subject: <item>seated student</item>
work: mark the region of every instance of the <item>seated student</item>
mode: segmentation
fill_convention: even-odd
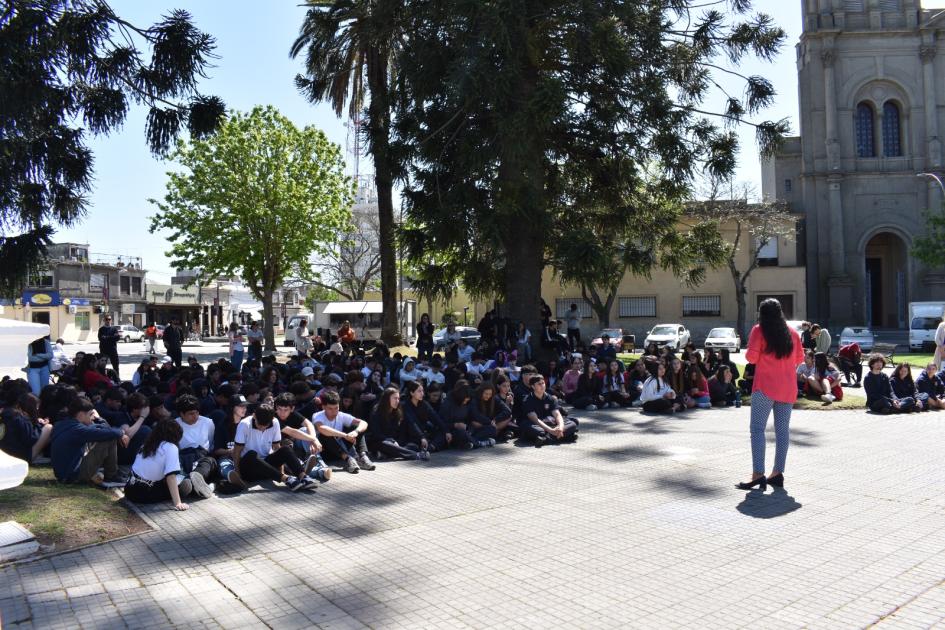
[[[753,390],[753,383],[755,368],[754,364],[748,363],[745,367],[743,378],[738,383],[739,390],[743,397],[749,396],[750,397]]]
[[[445,399],[441,409],[440,416],[453,437],[449,443],[452,448],[467,449],[495,446],[495,439],[491,436],[492,430],[484,428],[475,431],[472,425],[473,416],[471,403],[473,392],[468,382],[460,379]]]
[[[900,399],[911,398],[915,401],[915,411],[923,411],[929,409],[928,394],[919,393],[911,375],[911,366],[907,363],[901,363],[893,369],[895,370],[889,380],[889,382],[895,397]]]
[[[446,382],[446,377],[442,370],[442,361],[439,355],[434,355],[423,375],[423,379],[428,387],[435,383],[443,386]]]
[[[408,382],[420,379],[424,376],[424,373],[417,369],[415,360],[411,357],[407,357],[403,362],[403,366],[399,371],[397,377],[397,382],[399,382],[402,387]]]
[[[603,376],[601,383],[601,392],[604,402],[604,406],[614,408],[631,406],[633,399],[625,387],[624,374],[617,360],[613,358],[607,365],[607,369]]]
[[[476,374],[481,376],[486,370],[486,363],[484,355],[478,352],[474,352],[471,357],[471,358],[466,364],[466,370],[467,374]]]
[[[597,349],[597,361],[606,364],[617,360],[617,352],[615,346],[610,343],[610,336],[604,333],[601,337],[602,344]]]
[[[177,398],[175,406],[178,416],[175,420],[182,430],[182,436],[177,442],[180,458],[180,471],[191,480],[194,492],[198,497],[211,498],[215,489],[213,483],[220,475],[218,462],[212,454],[215,428],[213,420],[199,413],[200,404],[196,396],[182,395]]]
[[[929,363],[926,369],[922,371],[915,381],[917,392],[928,395],[928,404],[930,408],[939,409],[945,408],[945,401],[942,399],[945,394],[945,380],[942,379],[940,373],[936,373],[936,367],[934,363]]]
[[[710,374],[713,375],[717,373],[717,369],[719,366],[720,359],[718,353],[712,348],[707,348],[704,363]]]
[[[326,392],[322,397],[322,410],[313,416],[312,422],[318,432],[326,438],[324,442],[324,454],[329,457],[336,457],[342,459],[345,471],[356,475],[362,468],[370,471],[376,468],[368,456],[366,438],[365,434],[368,429],[368,423],[340,410],[340,397],[333,392]]]
[[[814,374],[814,353],[810,350],[806,350],[804,354],[804,362],[799,365],[796,370],[797,383],[799,395],[806,396],[807,392],[808,381]]]
[[[660,361],[650,363],[647,367],[651,375],[644,384],[640,399],[643,401],[642,406],[643,411],[650,413],[662,413],[667,412],[672,413],[685,410],[685,405],[682,400],[678,399],[675,391],[665,379],[666,369],[665,363]]]
[[[568,402],[574,398],[574,393],[577,389],[578,383],[583,367],[583,360],[580,356],[572,358],[568,370],[564,372],[561,378],[560,383],[561,390],[563,394],[563,399]]]
[[[842,371],[846,380],[847,384],[853,387],[860,387],[862,378],[863,367],[862,366],[862,352],[859,344],[854,342],[841,346],[838,351],[837,356]]]
[[[707,365],[703,362],[702,355],[697,351],[694,350],[689,353],[689,365],[698,369],[706,380],[711,374]]]
[[[494,396],[497,401],[497,406],[499,402],[510,412],[509,421],[505,426],[505,434],[500,434],[498,439],[513,439],[519,435],[519,428],[512,413],[512,408],[514,404],[514,396],[512,393],[512,384],[509,378],[504,374],[499,373],[493,376],[493,384],[495,392]]]
[[[424,388],[425,394],[425,399],[432,409],[438,413],[442,405],[443,399],[443,387],[437,383],[432,383]]]
[[[635,361],[626,376],[627,389],[631,396],[632,400],[632,406],[637,407],[642,406],[641,396],[644,384],[650,375],[646,368],[645,360],[641,358]]]
[[[476,389],[475,396],[475,402],[472,406],[472,412],[471,427],[474,434],[478,436],[485,436],[504,441],[512,439],[513,435],[508,428],[512,421],[512,411],[504,402],[496,396],[496,387],[490,382],[485,382]]]
[[[813,371],[807,382],[806,394],[811,397],[818,397],[829,404],[837,400],[842,400],[843,392],[839,384],[839,378],[837,370],[831,365],[826,354],[818,351],[814,356],[814,366]]]
[[[733,382],[737,382],[740,376],[740,372],[737,364],[731,360],[729,349],[720,349],[718,354],[719,358],[716,367],[717,368],[719,364],[724,364],[728,366],[732,373]]]
[[[119,387],[113,387],[106,391],[102,401],[96,405],[96,414],[110,426],[120,428],[129,439],[127,445],[119,444],[118,452],[119,466],[130,466],[133,462],[137,452],[141,447],[150,432],[150,428],[144,425],[145,418],[139,415],[132,417],[125,409],[125,391]]]
[[[52,437],[53,425],[39,415],[39,400],[29,390],[16,396],[17,390],[11,387],[8,396],[15,400],[7,400],[0,412],[0,449],[9,455],[31,463],[42,454]]]
[[[544,326],[541,338],[541,346],[549,348],[553,348],[558,355],[566,355],[570,350],[570,345],[565,336],[561,335],[558,331],[558,320],[549,320],[548,324]]]
[[[367,439],[370,449],[392,459],[400,459],[426,461],[430,459],[429,450],[429,442],[414,421],[406,418],[400,404],[400,393],[395,387],[389,387],[382,392],[381,396],[371,415]],[[413,380],[413,386],[423,387]]]
[[[911,397],[899,398],[892,389],[889,379],[883,371],[886,361],[882,354],[873,353],[868,359],[869,372],[864,379],[864,387],[867,399],[866,404],[867,408],[876,413],[906,413],[915,410],[915,399]]]
[[[667,363],[669,367],[667,371],[666,380],[675,393],[677,402],[681,404],[684,409],[693,409],[697,404],[690,394],[689,376],[686,369],[684,369],[683,362],[680,358],[672,358]]]
[[[284,439],[291,440],[296,451],[302,454],[302,458],[305,462],[306,473],[324,484],[330,480],[332,471],[324,462],[321,455],[323,447],[318,438],[317,430],[311,421],[295,410],[295,397],[290,392],[284,392],[274,399],[274,406]]]
[[[132,465],[132,474],[124,489],[125,497],[136,504],[157,503],[170,500],[174,509],[180,511],[188,510],[189,506],[181,500],[190,494],[192,481],[181,474],[178,444],[184,431],[177,422],[165,420],[156,424]]]
[[[577,419],[563,417],[556,402],[546,391],[546,381],[541,375],[532,375],[529,380],[532,392],[523,403],[524,416],[519,425],[522,438],[527,441],[533,442],[536,447],[540,447],[547,443],[556,443],[574,441],[577,437],[579,426]]]
[[[565,400],[575,408],[590,411],[596,411],[599,407],[602,409],[605,404],[604,400],[600,393],[600,382],[596,376],[596,367],[594,363],[589,360],[587,363],[583,364],[574,390],[570,395],[566,394]]]
[[[719,364],[715,373],[708,381],[708,386],[711,406],[731,406],[735,405],[740,406],[741,399],[741,395],[734,384],[731,370],[727,365]]]
[[[97,416],[94,406],[88,398],[78,396],[70,402],[67,409],[68,417],[55,422],[51,439],[51,457],[54,473],[58,481],[65,483],[91,483],[108,487],[119,487],[124,485],[126,480],[119,477],[117,454],[118,443],[122,442],[125,447],[130,439],[120,429],[94,423]],[[104,467],[104,475],[98,471]]]
[[[691,362],[687,370],[687,380],[689,388],[688,395],[697,407],[705,409],[711,407],[711,400],[708,383],[706,378],[702,371],[702,367],[699,363]],[[691,356],[699,356],[697,352]]]
[[[221,480],[217,488],[220,493],[227,494],[247,489],[247,486],[236,469],[234,457],[235,436],[238,426],[246,416],[248,408],[248,401],[242,396],[237,396],[232,399],[230,408],[215,412],[213,417],[214,425],[214,447],[213,454],[218,464]]]
[[[405,420],[416,425],[420,430],[427,442],[429,453],[444,450],[448,448],[453,438],[453,434],[431,402],[424,400],[424,388],[419,381],[411,381],[404,388],[404,395],[407,400],[401,400],[399,407],[403,413]],[[430,385],[431,395],[441,396],[441,392],[437,384]]]
[[[290,447],[281,445],[281,429],[273,408],[268,405],[260,405],[255,410],[253,415],[242,420],[237,427],[234,438],[233,457],[234,468],[244,481],[272,480],[284,483],[287,489],[294,492],[317,486],[318,481],[304,475],[303,464],[295,455]],[[284,466],[292,475],[286,475],[281,471]]]

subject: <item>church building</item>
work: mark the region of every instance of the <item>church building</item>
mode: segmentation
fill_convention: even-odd
[[[789,138],[777,156],[763,164],[763,195],[782,200],[803,217],[801,235],[807,266],[807,318],[837,328],[851,323],[876,327],[906,327],[909,301],[945,300],[945,270],[928,268],[911,256],[912,241],[925,230],[923,212],[928,209],[943,211],[943,188],[925,173],[942,174],[944,152],[939,130],[945,127],[945,46],[938,48],[945,29],[945,10],[923,8],[921,0],[802,0],[803,32],[796,49],[799,80],[800,137]]]

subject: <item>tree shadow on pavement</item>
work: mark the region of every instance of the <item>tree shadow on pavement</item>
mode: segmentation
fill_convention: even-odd
[[[595,454],[609,460],[616,462],[620,462],[632,459],[643,459],[655,457],[664,456],[665,454],[656,449],[650,447],[629,445],[629,446],[611,449],[595,449]]]
[[[768,519],[783,516],[799,509],[803,506],[791,496],[782,488],[776,488],[773,493],[767,494],[755,489],[748,492],[743,501],[735,507],[742,514],[756,518]]]
[[[688,496],[705,497],[717,495],[721,493],[721,489],[716,485],[709,485],[694,477],[687,472],[685,476],[677,477],[666,475],[662,475],[654,479],[654,487],[667,490],[674,493]]]

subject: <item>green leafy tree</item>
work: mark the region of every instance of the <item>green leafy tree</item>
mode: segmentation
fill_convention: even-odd
[[[214,38],[194,27],[189,14],[177,9],[149,28],[138,27],[120,18],[104,0],[0,0],[0,231],[6,236],[0,236],[0,291],[10,296],[21,288],[30,268],[42,263],[55,225],[72,226],[84,215],[93,179],[93,155],[86,145],[87,134],[107,134],[121,126],[132,103],[149,108],[145,132],[148,145],[157,154],[167,149],[183,128],[199,139],[214,130],[224,117],[224,104],[216,97],[199,95],[196,86],[213,56]]]
[[[397,317],[397,278],[393,197],[393,184],[401,169],[390,147],[391,109],[391,83],[398,41],[401,36],[405,3],[401,0],[307,0],[308,12],[291,51],[293,58],[305,52],[306,72],[296,78],[298,89],[312,102],[329,101],[339,117],[347,109],[350,116],[357,119],[366,109],[364,123],[368,148],[373,160],[378,201],[380,272],[383,310],[381,338],[394,347],[402,342]]]
[[[448,292],[444,277],[458,279],[473,296],[499,296],[510,318],[538,327],[542,271],[553,256],[555,238],[574,238],[574,230],[590,229],[584,218],[602,206],[633,215],[640,210],[628,202],[646,177],[644,165],[658,163],[664,195],[679,198],[700,170],[724,177],[735,168],[738,143],[733,126],[743,122],[756,125],[761,150],[770,152],[787,129],[786,121],[752,123],[748,120],[771,102],[775,91],[764,77],[744,77],[744,98],[723,98],[716,108],[708,104],[715,72],[731,72],[747,54],[770,60],[786,37],[768,16],[753,14],[751,0],[704,2],[700,0],[605,0],[597,2],[578,0],[419,0],[410,3],[395,83],[395,149],[410,162],[408,186],[402,195],[407,226],[401,234],[407,257],[416,260],[443,259],[446,264],[415,280],[415,287]]]
[[[234,114],[210,139],[179,143],[169,158],[182,166],[184,170],[169,173],[168,191],[162,203],[151,199],[159,210],[151,219],[151,231],[170,229],[171,256],[174,266],[200,270],[202,281],[221,276],[239,276],[262,304],[265,323],[273,322],[273,295],[287,278],[307,278],[310,274],[309,258],[315,253],[324,253],[338,231],[348,226],[353,192],[350,180],[344,174],[340,148],[330,143],[322,131],[310,126],[300,129],[271,107],[258,107],[248,114]],[[265,326],[266,349],[274,350],[273,327]]]

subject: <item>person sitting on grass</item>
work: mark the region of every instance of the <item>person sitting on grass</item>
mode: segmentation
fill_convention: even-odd
[[[319,434],[324,437],[324,454],[328,457],[341,458],[345,472],[356,474],[362,469],[371,471],[376,468],[367,453],[366,432],[369,426],[367,422],[340,411],[340,396],[334,392],[326,391],[321,398],[322,410],[312,417],[312,422]]]
[[[233,460],[237,474],[245,481],[271,480],[284,483],[287,489],[294,492],[317,486],[318,481],[304,475],[303,464],[295,455],[290,447],[282,445],[281,430],[273,407],[269,405],[259,405],[252,416],[243,419],[237,427],[235,435],[233,451]],[[289,471],[291,476],[282,472],[283,467]]]
[[[945,395],[945,382],[937,371],[934,363],[929,363],[926,367],[915,380],[916,389],[921,394],[927,394],[929,407],[933,409],[941,409],[945,408],[945,401],[942,400]]]
[[[740,393],[734,385],[732,372],[728,365],[723,364],[719,364],[714,375],[707,381],[711,406],[721,407],[734,406],[741,397]]]
[[[67,406],[68,417],[55,422],[51,439],[51,458],[55,476],[61,483],[88,483],[108,487],[119,487],[125,485],[126,480],[119,477],[118,466],[118,443],[127,447],[129,439],[121,429],[95,423],[97,416],[94,406],[88,398],[78,395]],[[98,472],[103,467],[104,473]]]
[[[915,400],[915,411],[921,411],[928,410],[928,394],[919,393],[911,374],[911,365],[904,362],[894,368],[893,375],[889,378],[890,385],[894,394],[897,398],[911,398]]]
[[[826,354],[822,352],[815,352],[814,357],[814,366],[812,374],[808,377],[806,393],[811,398],[818,398],[829,404],[843,399],[843,391],[839,384],[838,372],[830,362]]]
[[[799,396],[807,396],[807,391],[808,381],[814,374],[814,353],[810,350],[805,350],[804,357],[804,362],[797,366],[796,371]]]
[[[106,391],[101,402],[96,407],[96,411],[99,417],[113,427],[120,428],[129,439],[127,446],[118,445],[118,463],[122,466],[130,466],[134,461],[137,454],[150,432],[150,428],[143,425],[146,417],[140,415],[145,402],[138,394],[132,404],[135,409],[126,409],[125,396],[125,390],[119,387],[113,387]]]
[[[132,465],[132,474],[124,489],[125,497],[132,502],[143,504],[171,501],[173,508],[178,511],[188,510],[189,506],[181,500],[190,494],[192,487],[192,481],[181,474],[180,465],[179,443],[183,435],[183,430],[178,422],[168,420],[164,420],[157,423],[145,442]]]
[[[569,417],[565,419],[562,415],[555,400],[546,391],[546,381],[541,375],[532,375],[529,380],[532,391],[531,395],[524,401],[523,406],[524,418],[519,424],[522,438],[539,448],[548,443],[561,443],[575,441],[579,427],[577,419]]]
[[[883,372],[886,362],[884,355],[873,353],[868,360],[869,372],[864,379],[864,387],[866,395],[866,405],[868,409],[876,413],[886,414],[891,413],[907,413],[913,411],[915,407],[915,399],[911,397],[899,398],[892,389],[889,377]]]
[[[844,345],[839,348],[837,355],[841,370],[848,385],[855,387],[861,386],[863,368],[862,365],[862,350],[858,343],[853,342]]]
[[[413,420],[405,418],[400,402],[400,392],[394,387],[388,387],[382,393],[372,412],[367,440],[371,450],[391,459],[426,461],[430,460],[429,443],[423,433]],[[412,381],[413,386],[423,388],[418,382]]]
[[[39,399],[28,390],[16,396],[18,388],[10,387],[7,392],[7,402],[0,411],[0,449],[9,455],[31,463],[42,454],[52,437],[53,425],[39,415]]]
[[[644,384],[641,394],[642,410],[648,413],[672,413],[685,410],[686,407],[673,388],[665,379],[666,371],[665,361],[654,361],[647,366],[651,375]]]

